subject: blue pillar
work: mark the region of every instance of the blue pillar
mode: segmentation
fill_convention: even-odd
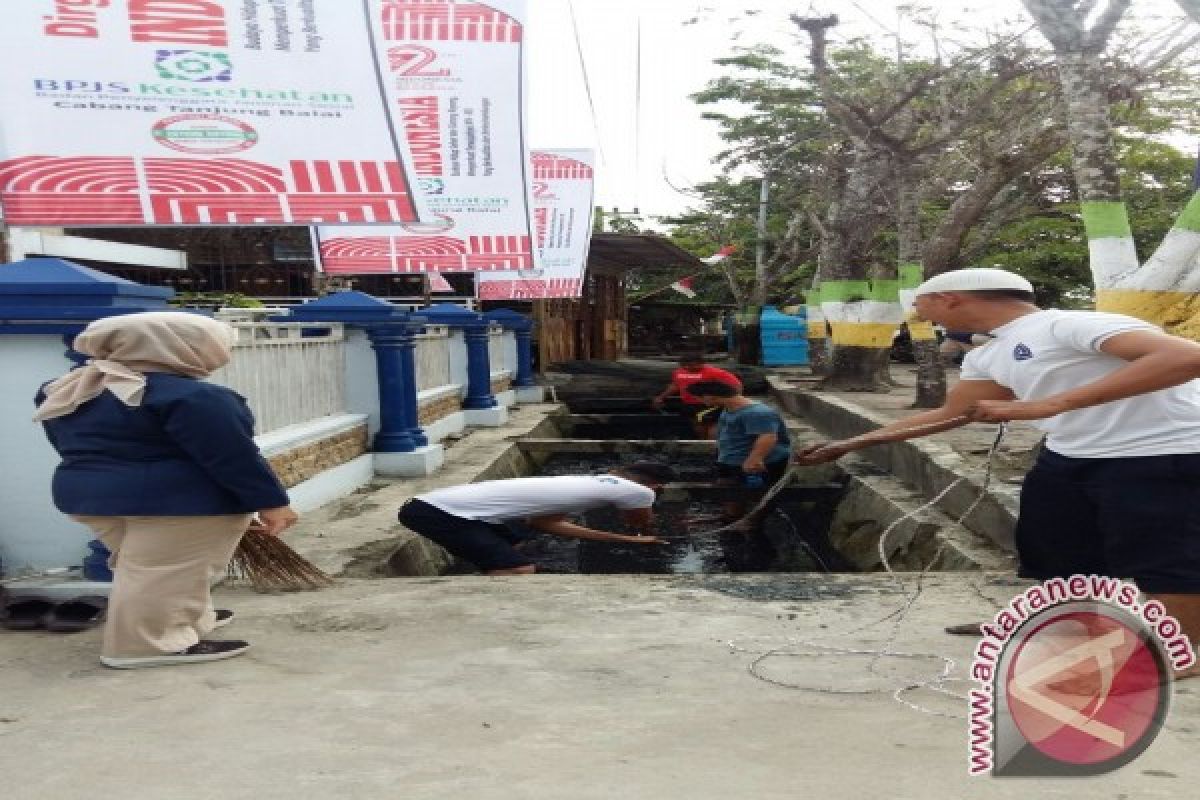
[[[291,315],[282,319],[289,321],[314,322],[338,322],[365,330],[375,354],[379,389],[380,427],[374,438],[373,451],[380,453],[407,453],[428,445],[429,441],[419,423],[418,395],[415,368],[415,335],[424,328],[425,318],[411,316],[392,304],[361,292],[352,291],[332,294],[292,310]]]
[[[412,452],[416,447],[409,425],[409,407],[415,403],[415,393],[410,404],[407,388],[414,385],[410,375],[406,375],[403,354],[404,339],[412,340],[403,325],[380,325],[366,330],[375,354],[380,398],[380,428],[374,438],[373,450],[377,452]]]
[[[485,313],[484,316],[491,322],[501,324],[505,329],[513,331],[516,340],[517,358],[517,371],[512,384],[517,388],[534,386],[532,358],[532,343],[533,321],[526,316],[508,309],[500,309],[495,311]]]
[[[427,320],[429,324],[442,325],[462,331],[466,342],[468,381],[466,395],[461,406],[466,410],[480,410],[496,408],[498,404],[491,390],[491,369],[489,351],[489,336],[490,322],[482,315],[455,304],[438,304],[420,311],[421,317]]]

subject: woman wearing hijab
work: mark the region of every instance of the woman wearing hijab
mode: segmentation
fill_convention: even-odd
[[[297,521],[286,493],[253,441],[253,417],[243,398],[227,388],[200,381],[230,361],[235,332],[227,323],[183,312],[152,312],[106,318],[90,324],[74,341],[73,349],[91,358],[86,364],[41,388],[36,416],[62,460],[52,480],[55,506],[91,528],[112,553],[114,580],[105,623],[101,660],[106,666],[125,669],[219,660],[240,655],[250,647],[245,641],[202,640],[209,632],[230,622],[233,612],[214,609],[209,591],[214,576],[224,571],[240,539],[255,518],[266,532],[276,536]]]

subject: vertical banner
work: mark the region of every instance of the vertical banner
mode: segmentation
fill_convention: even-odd
[[[373,50],[383,69],[383,87],[392,126],[412,154],[414,172],[430,214],[419,222],[386,228],[348,226],[320,230],[322,263],[330,274],[403,273],[532,269],[534,265],[529,195],[528,156],[525,140],[524,75],[525,0],[494,0],[488,4],[447,0],[366,0],[372,10]]]
[[[382,91],[392,65],[370,57],[377,27],[411,4],[350,0],[5,0],[0,35],[0,93],[6,106],[0,125],[0,198],[10,225],[88,226],[314,224],[410,224],[431,217],[416,189],[417,163],[392,119],[393,98]]]
[[[485,300],[581,297],[593,222],[594,160],[592,150],[547,149],[534,151],[532,161],[534,207],[533,211],[538,255],[537,269],[528,273],[483,273],[478,276],[478,298]]]

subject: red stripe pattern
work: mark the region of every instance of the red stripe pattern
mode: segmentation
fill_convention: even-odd
[[[389,41],[474,41],[494,43],[515,43],[523,40],[523,26],[513,18],[495,9],[480,3],[451,0],[384,0],[382,18],[385,38]]]
[[[200,159],[31,156],[0,161],[0,197],[8,224],[34,226],[186,224],[244,225],[253,224],[380,223],[415,223],[415,210],[405,177],[397,162],[319,161],[292,161],[285,170],[271,165],[239,159]]]
[[[479,299],[484,300],[519,300],[561,298],[573,298],[582,296],[583,278],[541,280],[537,279],[523,279],[479,282]]]
[[[510,271],[533,268],[533,258],[529,236],[476,236],[465,239],[443,236],[382,236],[372,237],[332,238],[321,242],[322,265],[329,274],[349,274]]]

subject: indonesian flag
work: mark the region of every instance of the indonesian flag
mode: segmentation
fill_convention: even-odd
[[[454,292],[454,288],[439,272],[427,272],[429,280],[430,290],[439,293]]]
[[[692,288],[694,281],[694,276],[687,276],[671,284],[671,288],[689,298],[694,298],[697,292]]]
[[[705,264],[714,265],[722,261],[736,251],[736,247],[732,245],[724,246],[715,254],[707,258],[701,259]]]

